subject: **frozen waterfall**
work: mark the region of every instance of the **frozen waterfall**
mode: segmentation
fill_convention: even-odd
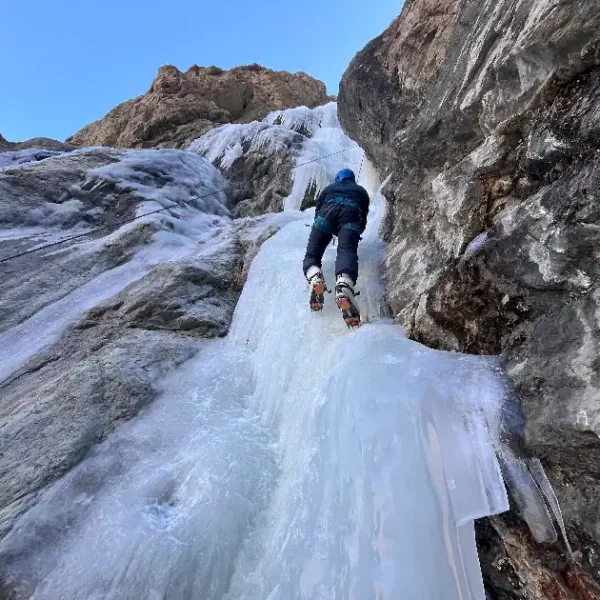
[[[330,296],[322,315],[310,314],[301,266],[312,215],[295,210],[307,185],[322,186],[337,169],[350,165],[358,171],[363,157],[359,148],[298,169],[294,189],[285,206],[296,219],[264,244],[253,264],[227,339],[206,342],[199,354],[163,382],[164,395],[140,417],[124,425],[54,487],[19,522],[0,546],[17,585],[38,600],[164,600],[294,600],[368,599],[483,600],[484,594],[474,535],[473,519],[507,510],[508,500],[495,453],[504,385],[494,360],[433,351],[407,339],[385,314],[380,269],[385,245],[377,233],[386,207],[376,172],[366,160],[359,180],[374,199],[368,228],[361,246],[360,306],[367,323],[360,330],[348,331]],[[333,104],[317,110],[297,109],[268,117],[263,125],[251,125],[263,138],[273,127],[310,128],[311,136],[296,158],[298,164],[354,145],[340,130]],[[249,126],[226,126],[214,155],[234,159]],[[324,266],[326,277],[332,281],[335,247],[327,249]],[[32,546],[33,539],[40,542],[37,556],[22,555],[18,549]]]

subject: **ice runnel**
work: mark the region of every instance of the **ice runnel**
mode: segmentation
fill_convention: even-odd
[[[407,339],[400,328],[385,317],[380,269],[385,244],[377,234],[384,202],[375,170],[366,163],[363,182],[374,198],[368,230],[361,245],[360,309],[373,320],[361,329],[349,332],[329,297],[322,315],[309,314],[301,265],[312,215],[304,213],[264,244],[253,264],[227,339],[205,344],[204,351],[164,382],[165,393],[148,412],[119,430],[43,498],[0,545],[0,558],[10,569],[15,581],[36,600],[220,599],[285,600],[367,599],[485,600],[472,520],[508,509],[508,501],[494,450],[504,388],[494,360],[433,351]],[[332,282],[335,248],[327,249],[324,264],[326,278]],[[338,134],[321,148],[334,152],[341,142]],[[346,167],[348,159],[340,154],[328,169]],[[33,557],[24,552],[34,543],[40,549]]]

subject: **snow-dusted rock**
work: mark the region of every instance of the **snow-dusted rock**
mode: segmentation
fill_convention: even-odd
[[[313,109],[302,107],[269,113],[263,121],[237,125],[226,125],[213,130],[192,143],[188,149],[207,158],[220,169],[230,183],[229,194],[233,213],[237,216],[254,216],[269,212],[277,212],[285,209],[303,209],[313,206],[320,190],[332,182],[341,163],[359,174],[362,166],[363,152],[347,136],[341,128],[337,116],[337,104],[329,103],[324,106]],[[332,146],[340,150],[331,156],[328,150]]]
[[[0,172],[0,258],[81,233],[76,240],[0,263],[2,290],[0,310],[0,536],[4,535],[18,516],[35,503],[42,491],[77,464],[95,444],[151,403],[158,393],[157,380],[199,351],[203,338],[220,337],[227,333],[247,269],[260,244],[288,221],[280,214],[232,222],[223,190],[228,186],[220,173],[205,159],[191,153],[172,150],[121,151],[103,148],[81,150]],[[119,223],[165,207],[163,211],[123,224]]]

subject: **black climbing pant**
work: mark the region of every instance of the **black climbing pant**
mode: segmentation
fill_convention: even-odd
[[[360,212],[351,207],[335,204],[325,204],[315,219],[310,235],[306,254],[303,265],[305,275],[310,267],[315,266],[322,268],[322,257],[334,234],[338,237],[337,256],[335,268],[336,276],[344,273],[348,275],[356,282],[358,275],[358,246],[362,229],[360,218]]]

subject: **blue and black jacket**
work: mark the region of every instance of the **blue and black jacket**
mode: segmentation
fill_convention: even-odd
[[[317,200],[315,214],[326,219],[330,208],[337,207],[344,207],[343,214],[344,220],[357,224],[361,233],[365,230],[367,223],[370,201],[369,195],[365,189],[351,180],[344,180],[338,183],[331,184],[322,191]]]

